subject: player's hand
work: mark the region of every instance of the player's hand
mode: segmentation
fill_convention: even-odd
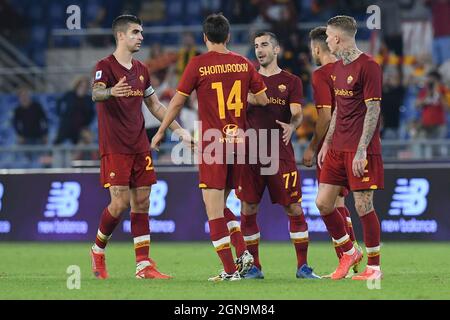
[[[151,149],[159,152],[159,148],[160,144],[162,141],[164,137],[164,132],[160,132],[158,131],[153,137],[151,143]]]
[[[352,165],[352,169],[354,176],[359,177],[363,177],[364,175],[365,168],[367,165],[367,154],[366,150],[358,149],[353,160]]]
[[[282,138],[285,145],[289,145],[288,144],[295,129],[294,128],[291,124],[289,124],[276,120],[276,123],[280,125],[281,126],[283,130],[283,134]]]
[[[305,151],[303,155],[303,165],[307,166],[305,167],[310,167],[313,165],[314,153],[315,153],[309,145],[308,147]]]
[[[324,142],[317,157],[318,161],[317,160],[320,169],[322,169],[323,164],[327,153],[329,148],[329,147],[328,143]]]
[[[197,143],[188,131],[184,129],[177,129],[176,133],[180,136],[180,138],[186,146],[190,147],[191,151],[194,151],[197,147]]]
[[[131,86],[127,85],[129,84],[125,82],[126,80],[126,76],[122,77],[116,85],[111,88],[111,95],[115,97],[122,97],[127,96],[127,95],[131,89]]]

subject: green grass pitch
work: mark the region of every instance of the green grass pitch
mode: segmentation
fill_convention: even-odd
[[[96,279],[91,275],[89,255],[90,243],[20,243],[0,242],[0,299],[166,299],[173,300],[200,299],[204,300],[243,299],[259,300],[288,299],[450,299],[450,264],[449,243],[414,242],[404,243],[385,242],[382,246],[382,265],[385,277],[378,289],[369,290],[366,282],[348,280],[334,281],[328,279],[316,280],[299,280],[295,278],[296,264],[294,249],[290,243],[261,243],[260,254],[266,279],[234,282],[211,283],[206,281],[208,277],[216,275],[220,267],[219,261],[211,244],[206,242],[188,243],[160,243],[153,241],[151,248],[151,255],[157,262],[161,271],[175,276],[173,280],[138,280],[134,278],[134,251],[131,243],[111,242],[107,250],[107,262],[110,279],[102,281]],[[318,274],[330,273],[337,266],[337,260],[330,243],[312,242],[309,248],[309,263]],[[67,289],[67,268],[71,265],[78,265],[81,271],[81,289]]]

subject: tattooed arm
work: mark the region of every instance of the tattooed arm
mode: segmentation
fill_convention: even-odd
[[[151,148],[155,150],[159,151],[159,145],[163,139],[165,130],[169,127],[179,114],[187,99],[185,95],[178,92],[177,91],[169,103],[169,104],[165,112],[164,118],[162,119],[161,124],[157,132],[154,136],[151,142]]]
[[[363,129],[361,137],[358,145],[356,154],[354,159],[352,168],[353,170],[353,174],[358,177],[362,177],[364,174],[364,170],[367,163],[366,159],[367,155],[367,148],[372,138],[378,123],[379,116],[380,112],[380,101],[371,100],[366,102],[367,109],[364,121]]]
[[[126,96],[131,89],[131,85],[130,87],[125,81],[127,77],[122,77],[116,85],[107,89],[105,83],[98,83],[94,84],[92,95],[92,100],[95,102],[103,101],[107,100],[112,97],[122,97]]]
[[[104,101],[110,98],[111,96],[111,89],[113,88],[106,88],[106,86],[102,83],[97,83],[95,84],[94,84],[92,92],[92,100],[95,102]]]
[[[152,94],[152,95],[144,99],[144,101],[149,111],[162,123],[163,123],[165,117],[168,112],[168,108],[160,101],[156,94]],[[174,119],[171,124],[170,122],[169,128],[181,138],[185,144],[191,147],[191,149],[195,148],[196,144],[188,131],[180,126],[180,124]]]
[[[153,115],[156,118],[161,122],[162,122],[167,112],[167,109],[165,105],[161,102],[157,96],[157,94],[152,94],[152,95],[144,99],[147,108]],[[182,128],[176,120],[175,120],[170,124],[169,128],[173,131],[181,130]]]

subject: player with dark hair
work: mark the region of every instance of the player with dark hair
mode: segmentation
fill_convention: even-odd
[[[150,278],[167,279],[171,277],[157,271],[155,262],[149,257],[150,238],[149,221],[149,198],[152,184],[157,183],[151,157],[149,141],[146,135],[141,107],[144,100],[150,112],[161,121],[166,113],[166,108],[159,100],[150,82],[150,77],[145,65],[132,58],[133,53],[138,52],[143,40],[141,21],[137,17],[130,15],[121,15],[114,20],[112,28],[116,43],[115,52],[98,62],[95,69],[92,97],[97,103],[99,134],[99,147],[101,155],[101,184],[110,191],[111,201],[102,214],[95,242],[91,250],[92,268],[94,275],[100,279],[108,278],[105,260],[105,247],[120,219],[120,214],[131,207],[131,232],[133,236],[136,259],[136,278]],[[171,121],[171,130],[181,129],[178,123]]]
[[[203,24],[203,33],[208,52],[192,58],[186,68],[178,86],[177,92],[169,104],[168,111],[158,131],[152,140],[152,148],[157,149],[159,144],[162,140],[164,131],[179,113],[189,95],[196,89],[198,100],[199,117],[202,127],[202,138],[206,133],[217,131],[221,136],[219,140],[220,145],[213,154],[209,147],[210,143],[203,138],[199,145],[199,158],[203,160],[199,165],[199,185],[201,189],[208,217],[210,230],[210,236],[217,253],[225,269],[219,275],[209,279],[210,281],[239,280],[253,264],[253,258],[247,250],[241,233],[233,214],[228,209],[224,217],[225,202],[231,190],[236,187],[239,171],[236,154],[229,149],[239,148],[246,140],[236,135],[245,130],[246,122],[247,95],[249,91],[255,94],[255,98],[261,106],[267,104],[268,100],[265,92],[266,88],[263,81],[250,61],[242,56],[228,50],[226,46],[230,38],[230,26],[228,20],[221,14],[212,14],[207,17]],[[230,242],[238,242],[243,251],[237,260],[236,268],[230,246]],[[220,161],[210,161],[213,156]]]
[[[345,221],[335,206],[336,200],[343,187],[347,187],[353,192],[356,210],[361,219],[368,260],[367,268],[361,273],[351,278],[357,280],[382,279],[380,267],[380,225],[373,204],[373,190],[384,189],[384,173],[379,130],[380,122],[380,105],[382,90],[382,72],[380,66],[371,58],[357,48],[355,38],[357,27],[355,19],[348,16],[337,16],[329,19],[326,31],[327,37],[326,41],[331,53],[341,59],[335,63],[332,77],[336,103],[336,108],[332,115],[330,125],[318,157],[318,163],[321,168],[319,190],[316,202],[324,222],[331,236],[343,252],[337,268],[330,277],[336,280],[344,278],[350,269],[362,259],[362,253],[354,247],[345,228]]]
[[[318,116],[313,137],[303,155],[303,164],[308,167],[313,166],[313,159],[321,148],[331,120],[331,116],[335,108],[335,101],[332,76],[333,75],[334,65],[337,60],[335,56],[331,53],[326,42],[326,26],[321,26],[315,28],[310,31],[310,44],[313,60],[319,68],[313,72],[312,79],[313,95]],[[342,216],[345,221],[346,230],[351,240],[359,251],[363,250],[357,245],[349,210],[345,205],[345,197],[349,192],[347,188],[343,187],[336,200],[335,207]],[[340,246],[334,246],[339,259],[342,255],[342,251]],[[319,165],[317,165],[317,178],[319,182],[321,171]],[[354,265],[353,272],[358,273],[358,265]]]
[[[269,175],[263,174],[261,161],[251,162],[242,167],[240,181],[236,194],[242,203],[241,226],[248,249],[255,259],[254,265],[244,277],[247,278],[260,279],[264,278],[259,257],[259,247],[260,233],[256,218],[259,205],[266,187],[268,188],[272,202],[282,205],[289,219],[289,225],[290,237],[294,245],[297,259],[296,278],[320,279],[307,264],[308,238],[308,228],[301,205],[301,198],[300,175],[297,169],[293,147],[290,141],[292,134],[300,125],[302,121],[302,82],[298,77],[279,68],[277,61],[277,57],[280,52],[280,48],[277,37],[271,32],[263,31],[256,33],[254,40],[255,54],[260,64],[259,73],[262,77],[268,89],[269,104],[263,108],[259,107],[253,97],[249,97],[250,104],[247,113],[247,119],[248,127],[259,131],[266,130],[270,133],[278,131],[277,137],[271,135],[267,142],[267,146],[277,146],[279,157],[273,160],[278,161],[278,169],[275,174]],[[274,155],[274,150],[267,150],[268,154]],[[258,147],[263,148],[261,139],[258,143]],[[259,155],[249,154],[250,159]]]

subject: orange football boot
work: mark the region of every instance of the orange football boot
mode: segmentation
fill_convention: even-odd
[[[108,278],[108,274],[106,269],[105,254],[103,253],[98,253],[94,252],[91,248],[91,250],[90,254],[91,258],[92,271],[95,277],[99,279],[106,279]]]
[[[173,277],[162,273],[156,269],[156,264],[153,260],[149,258],[148,261],[150,264],[140,269],[136,269],[136,278],[141,279],[170,279]]]
[[[339,261],[339,264],[337,268],[333,273],[330,279],[337,280],[344,278],[348,273],[351,267],[360,262],[362,258],[362,254],[359,250],[355,249],[355,251],[352,255],[344,254],[342,256]]]

